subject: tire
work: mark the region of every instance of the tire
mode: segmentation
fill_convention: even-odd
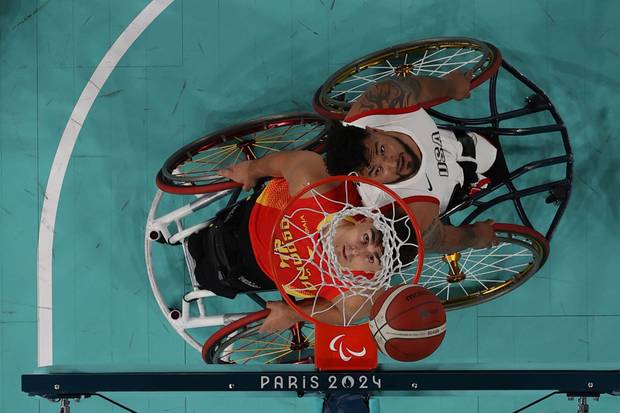
[[[263,310],[251,314],[223,327],[214,333],[204,344],[202,351],[203,360],[209,364],[308,364],[314,362],[314,325],[307,323],[301,322],[287,330],[275,333],[258,333],[259,328],[271,310]]]
[[[468,38],[434,38],[405,43],[372,53],[350,63],[331,75],[327,80],[316,92],[313,99],[313,105],[316,111],[325,117],[342,120],[350,108],[353,101],[365,91],[368,85],[382,79],[394,76],[405,76],[410,74],[440,77],[454,70],[473,70],[471,89],[475,88],[495,74],[501,65],[501,53],[494,45]],[[424,107],[428,107],[442,103],[449,99],[445,98],[425,103]]]
[[[311,150],[320,151],[324,136],[330,122],[315,114],[309,113],[288,113],[261,118],[220,130],[198,139],[180,149],[167,159],[157,177],[157,186],[164,192],[180,194],[193,194],[215,192],[239,186],[240,185],[216,174],[217,170],[242,160],[259,158],[270,152],[285,150]]]
[[[439,297],[447,310],[463,308],[486,302],[499,297],[517,288],[529,279],[544,265],[549,253],[549,244],[542,234],[527,227],[510,224],[495,224],[494,229],[501,242],[498,246],[485,249],[469,249],[458,252],[461,256],[426,253],[423,270],[418,284],[431,290]],[[452,265],[448,262],[452,259]]]

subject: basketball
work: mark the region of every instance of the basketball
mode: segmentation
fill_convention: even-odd
[[[379,348],[383,353],[396,360],[408,362],[420,360],[432,354],[440,345],[445,335],[446,323],[446,316],[443,306],[434,293],[420,286],[406,284],[391,287],[380,296],[371,309],[369,326],[373,336]]]

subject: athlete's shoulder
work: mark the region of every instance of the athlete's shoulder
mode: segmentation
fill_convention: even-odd
[[[423,108],[416,106],[401,108],[383,108],[367,110],[355,110],[352,108],[347,114],[344,120],[345,124],[350,124],[356,126],[373,126],[392,123],[399,120],[404,120],[422,115],[429,116]]]
[[[423,170],[421,170],[412,177],[397,183],[386,185],[391,189],[400,197],[404,199],[420,196],[433,198],[439,201],[439,188],[433,180],[429,178],[428,174]]]

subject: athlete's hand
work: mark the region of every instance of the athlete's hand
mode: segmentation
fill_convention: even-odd
[[[252,161],[242,161],[242,162],[228,166],[218,171],[219,175],[230,179],[243,185],[243,190],[249,190],[255,186],[257,179],[253,176],[252,171]]]
[[[283,330],[289,328],[302,319],[285,301],[274,301],[267,303],[267,308],[271,310],[269,314],[265,319],[259,331],[261,333],[271,333]]]
[[[470,70],[464,74],[459,71],[460,70],[456,70],[443,77],[450,82],[450,89],[449,97],[456,100],[462,100],[468,98],[470,95],[470,84],[474,73]]]
[[[493,227],[494,221],[489,219],[489,220],[478,222],[472,225],[476,235],[474,245],[471,247],[476,248],[488,248],[499,245],[500,242],[496,235]]]

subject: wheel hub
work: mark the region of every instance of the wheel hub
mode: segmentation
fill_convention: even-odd
[[[249,146],[253,146],[256,142],[255,139],[250,139],[237,143],[237,147],[243,150]]]
[[[290,348],[290,349],[294,351],[298,351],[303,350],[308,348],[309,346],[307,342],[292,342]]]
[[[397,76],[404,77],[413,75],[413,64],[406,64],[399,66],[394,69],[396,77]]]
[[[459,261],[461,257],[461,254],[457,252],[451,254],[447,254],[443,256],[442,260],[448,264],[449,268],[449,272],[446,278],[449,283],[455,283],[463,281],[466,277],[465,273],[462,272],[459,265]]]
[[[305,336],[302,331],[303,323],[298,323],[291,328],[292,338],[290,344],[290,349],[294,351],[298,351],[303,350],[309,347],[309,342]]]

